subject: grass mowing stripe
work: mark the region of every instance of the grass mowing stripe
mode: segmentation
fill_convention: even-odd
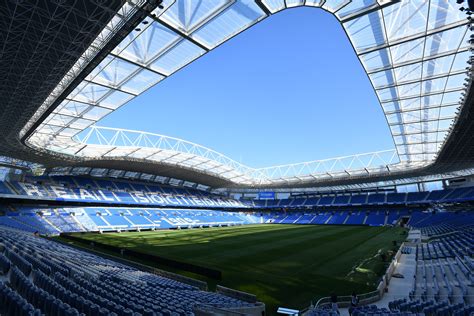
[[[353,242],[361,240],[362,243],[368,236],[359,229],[352,229],[348,231],[338,232],[337,231],[323,237],[318,236],[307,239],[302,242],[298,240],[294,243],[287,245],[287,247],[272,248],[266,249],[260,253],[260,257],[261,261],[252,262],[248,263],[261,271],[265,271],[269,273],[277,273],[281,270],[292,265],[296,258],[308,258],[308,263],[303,267],[287,272],[287,275],[292,275],[303,274],[299,272],[303,270],[308,270],[308,267],[331,264],[334,257],[339,263],[335,266],[341,269],[350,269],[353,265],[349,263],[341,265],[342,260],[338,257],[340,253],[351,250],[353,246]],[[318,256],[314,249],[314,244],[318,248],[318,252],[327,253],[331,253],[331,256],[322,255]],[[347,235],[351,237],[351,243],[342,242]],[[269,259],[276,260],[270,265],[266,264]],[[275,250],[282,256],[275,257]],[[337,240],[342,240],[336,244],[333,243]]]
[[[266,303],[269,314],[273,314],[279,305],[299,309],[306,307],[310,301],[334,291],[341,295],[348,294],[353,290],[363,292],[373,290],[372,284],[377,280],[377,273],[363,274],[353,274],[353,268],[368,258],[373,257],[379,249],[387,249],[392,247],[392,240],[403,240],[401,229],[358,226],[272,225],[265,224],[234,227],[169,231],[120,233],[114,234],[90,234],[78,235],[86,239],[132,249],[157,255],[221,270],[223,275],[222,285],[256,294],[258,298]],[[370,265],[378,268],[383,268],[384,263],[377,256]],[[212,280],[208,280],[212,286]]]
[[[134,245],[124,244],[124,246],[130,246],[136,250],[152,253],[159,253],[163,256],[175,259],[183,259],[180,254],[184,252],[187,254],[186,261],[195,261],[199,258],[206,260],[208,256],[206,251],[208,248],[207,242],[210,240],[219,241],[213,246],[213,250],[219,252],[219,258],[226,258],[226,253],[231,256],[241,256],[241,254],[234,252],[235,246],[238,246],[243,251],[247,251],[251,249],[245,244],[253,244],[258,248],[261,244],[270,245],[274,240],[279,240],[279,244],[283,245],[282,239],[286,239],[291,242],[292,238],[297,235],[305,236],[309,229],[297,229],[300,227],[291,226],[284,229],[273,230],[273,226],[270,231],[257,227],[259,229],[252,229],[252,234],[239,235],[237,239],[235,235],[230,236],[228,232],[224,237],[219,234],[219,230],[212,229],[204,230],[189,230],[189,235],[195,235],[201,238],[190,238],[191,243],[183,242],[183,237],[185,231],[178,231],[177,238],[169,239],[173,241],[170,245],[163,240],[155,238],[155,241],[140,238],[133,240]],[[120,242],[113,242],[114,246],[120,244]],[[119,237],[125,237],[122,232]],[[239,228],[239,230],[245,230],[245,228]],[[114,236],[108,234],[102,236]],[[283,227],[289,225],[279,225]],[[259,226],[265,227],[263,224]],[[101,238],[95,240],[100,241]]]
[[[301,230],[302,231],[296,230],[294,231],[288,230],[286,231],[280,231],[277,233],[273,233],[262,232],[257,235],[252,235],[245,238],[232,238],[220,240],[221,247],[217,247],[213,249],[220,250],[219,260],[225,261],[225,259],[238,257],[240,261],[246,261],[246,257],[250,255],[251,262],[258,263],[259,257],[265,261],[267,260],[263,254],[274,255],[277,253],[273,252],[279,248],[288,248],[289,251],[296,246],[307,240],[309,231]],[[327,234],[331,232],[312,232],[312,239],[318,239],[321,234]],[[235,251],[235,246],[239,246],[240,252]],[[260,253],[258,257],[253,256],[256,253]],[[205,253],[200,256],[206,257]],[[262,244],[264,248],[262,251]]]
[[[315,261],[314,263],[307,266],[302,269],[308,269],[317,266],[319,271],[335,274],[343,273],[349,267],[339,264],[334,265],[334,263],[341,263],[341,257],[344,257],[344,262],[351,262],[350,256],[348,256],[351,252],[355,254],[360,254],[360,252],[364,252],[368,255],[373,255],[367,247],[362,247],[370,240],[383,233],[383,231],[375,232],[375,235],[370,234],[366,231],[362,231],[357,234],[343,236],[339,240],[334,240],[325,244],[324,247],[328,248],[327,250],[330,254],[323,259]],[[346,242],[349,238],[351,242]],[[373,251],[377,251],[379,249],[373,249]],[[329,267],[329,270],[324,268]],[[360,247],[364,249],[357,249]]]
[[[340,235],[340,232],[331,230],[326,231],[322,230],[313,234],[306,232],[296,232],[285,236],[281,235],[282,239],[280,240],[276,239],[268,240],[264,243],[256,244],[250,247],[251,250],[256,250],[259,256],[255,256],[253,253],[247,254],[249,247],[242,250],[242,254],[237,254],[233,250],[233,254],[239,257],[239,262],[249,262],[256,265],[261,264],[265,264],[270,259],[278,259],[279,262],[284,261],[283,259],[292,257],[291,261],[294,261],[295,256],[300,252],[310,249],[315,245],[319,244],[321,241],[332,240]],[[344,232],[349,233],[353,231],[344,229]]]

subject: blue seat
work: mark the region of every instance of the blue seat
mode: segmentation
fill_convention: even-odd
[[[127,308],[128,309],[124,309],[121,314],[121,316],[131,316],[133,315],[133,311],[132,310]]]

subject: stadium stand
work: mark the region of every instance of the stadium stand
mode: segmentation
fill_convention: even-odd
[[[365,212],[361,211],[354,211],[356,212],[351,212],[351,213],[345,223],[345,224],[350,225],[361,225],[365,222],[366,214]]]
[[[447,203],[466,202],[474,199],[474,187],[468,187],[420,192],[400,193],[389,193],[385,194],[379,193],[364,193],[348,195],[344,194],[308,198],[294,197],[283,199],[278,199],[246,201],[241,201],[226,197],[214,195],[207,192],[188,188],[183,189],[144,183],[106,180],[79,177],[75,178],[65,177],[50,177],[36,178],[30,177],[24,182],[0,182],[0,194],[13,197],[24,196],[65,201],[99,202],[108,204],[145,205],[153,205],[167,207],[195,207],[238,208],[295,209],[309,207],[337,207],[395,205],[429,205],[435,203]]]
[[[312,219],[316,216],[315,215],[314,213],[305,213],[297,220],[296,224],[307,224],[311,223]]]
[[[421,231],[423,241],[419,242],[415,247],[402,247],[401,252],[409,255],[414,250],[416,261],[416,269],[411,289],[406,297],[388,302],[387,307],[380,304],[361,306],[354,309],[352,315],[447,315],[471,315],[474,311],[474,262],[472,258],[474,254],[473,248],[474,242],[474,213],[466,211],[464,212],[414,213],[414,219],[410,228]],[[319,316],[335,315],[328,304],[309,309],[306,315]]]
[[[188,315],[192,315],[195,307],[199,305],[209,305],[219,308],[237,311],[241,310],[262,309],[258,304],[245,302],[220,294],[202,291],[193,286],[167,278],[141,271],[131,267],[22,232],[3,228],[0,232],[0,264],[5,280],[0,282],[0,314],[7,315],[78,315],[82,313],[88,315],[139,315]]]
[[[392,209],[388,210],[384,208],[379,210],[367,210],[366,206],[353,208],[351,211],[344,210],[330,211],[305,211],[307,212],[289,211],[285,212],[277,211],[265,213],[261,213],[262,222],[267,223],[296,224],[304,224],[349,225],[361,225],[376,226],[393,225],[397,224],[402,217],[409,218],[411,222],[416,222],[427,217],[431,216],[429,212],[423,212],[418,209]]]
[[[370,194],[368,197],[367,204],[385,204],[386,200],[386,195],[384,194],[374,193],[376,194]]]
[[[381,226],[385,224],[385,221],[386,215],[384,211],[378,211],[374,212],[370,212],[368,213],[366,221],[363,223],[370,226]]]
[[[348,205],[349,203],[350,196],[346,195],[338,195],[340,196],[336,196],[332,205],[337,205],[341,206],[344,205]]]
[[[112,260],[104,253],[99,256],[62,243],[55,235],[76,232],[113,232],[168,229],[182,229],[257,224],[275,230],[259,240],[261,248],[245,259],[249,270],[257,252],[271,258],[266,241],[275,242],[280,235],[290,253],[277,252],[279,265],[295,276],[282,282],[273,271],[267,276],[274,284],[249,281],[245,288],[262,285],[270,292],[282,286],[300,285],[291,295],[300,295],[313,280],[295,277],[299,271],[318,272],[310,275],[322,283],[337,280],[325,287],[353,285],[352,271],[373,275],[382,286],[367,294],[371,298],[353,311],[353,315],[474,315],[474,123],[474,91],[472,83],[474,68],[473,0],[350,1],[254,0],[200,1],[181,0],[73,1],[59,0],[37,1],[0,1],[1,40],[0,125],[0,315],[57,315],[166,316],[197,315],[265,315],[264,307],[260,303],[206,291],[188,283],[132,267],[123,256]],[[390,150],[255,169],[204,146],[160,134],[99,126],[101,119],[197,59],[247,29],[285,9],[307,6],[331,15],[341,29],[367,77],[384,114],[394,145]],[[346,256],[352,269],[348,275],[325,275],[343,261],[346,252],[334,251],[332,247],[354,237],[345,232],[359,230],[361,239],[373,240],[372,231],[390,232],[390,251],[375,244],[376,256],[358,246],[362,263],[372,259],[367,270],[356,265],[355,255]],[[400,297],[387,299],[390,271],[410,264],[411,269]],[[332,264],[311,256],[311,266],[298,267],[298,250],[306,251],[328,241]],[[343,231],[326,237],[322,243],[302,243],[308,231]],[[336,315],[328,307],[316,304],[305,315]],[[334,82],[334,99],[342,92],[352,97],[345,75],[342,85]],[[222,257],[235,251],[232,237],[226,236],[233,244],[215,252]],[[384,276],[371,270],[372,263],[389,265]],[[375,284],[362,277],[361,288],[369,289]],[[301,135],[312,149],[319,149],[307,135]],[[222,122],[234,118],[230,110]],[[336,225],[354,225],[375,227],[340,227]],[[381,258],[395,254],[390,263]],[[292,127],[284,121],[282,131]],[[320,292],[327,289],[315,282]],[[323,60],[328,66],[337,60]],[[266,264],[260,271],[272,271]]]
[[[155,209],[133,208],[113,208],[95,207],[73,208],[46,208],[18,207],[15,211],[11,210],[6,212],[5,216],[0,216],[0,225],[32,232],[37,231],[42,234],[57,234],[63,232],[106,231],[188,228],[199,227],[228,226],[258,223],[259,221],[256,217],[250,214],[212,210],[178,209]]]
[[[193,189],[183,189],[139,183],[127,183],[120,181],[101,180],[99,186],[96,179],[80,177],[75,178],[61,177],[49,177],[35,178],[31,177],[23,181],[2,182],[0,189],[3,194],[10,195],[15,197],[22,196],[34,197],[38,199],[52,199],[64,201],[98,202],[111,204],[173,206],[216,207],[241,208],[249,207],[237,200],[221,196],[214,195],[201,191]]]
[[[321,211],[289,211],[255,212],[196,209],[188,209],[180,208],[176,209],[156,208],[114,207],[31,207],[10,205],[9,207],[4,209],[4,216],[0,215],[0,225],[28,231],[35,231],[47,235],[65,232],[107,231],[171,229],[228,226],[265,223],[314,225],[362,225],[373,226],[396,225],[402,218],[406,218],[408,226],[415,227],[425,224],[435,224],[442,223],[452,216],[460,218],[458,214],[427,211],[423,208],[413,209],[389,209],[367,210],[366,206],[358,207],[351,210]]]
[[[347,212],[341,211],[342,212],[337,212],[333,214],[332,215],[328,220],[326,223],[327,224],[344,224],[348,216],[349,216]]]
[[[325,213],[319,213],[311,222],[311,224],[326,224],[326,223],[329,219],[331,216],[332,215],[328,212],[323,212]]]
[[[394,204],[405,203],[406,201],[406,193],[390,193],[392,194],[387,194],[386,200],[387,202],[387,204]]]
[[[328,195],[327,196],[304,198],[298,197],[294,197],[278,200],[254,200],[253,207],[272,208],[295,208],[319,206],[324,207],[333,207],[370,205],[374,206],[385,205],[429,205],[433,203],[445,203],[464,202],[472,200],[474,196],[474,187],[461,187],[459,188],[449,188],[442,190],[437,190],[420,192],[398,193],[361,193],[349,195],[345,193]]]

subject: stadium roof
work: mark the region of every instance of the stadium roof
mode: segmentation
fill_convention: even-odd
[[[96,35],[75,62],[37,106],[21,129],[15,128],[16,135],[29,149],[22,148],[21,156],[41,161],[46,165],[81,165],[107,168],[117,166],[158,173],[179,175],[182,179],[192,179],[212,186],[229,185],[266,186],[294,186],[327,181],[331,182],[378,177],[396,177],[472,167],[474,156],[456,157],[456,152],[467,155],[469,151],[458,145],[470,146],[472,141],[465,139],[461,143],[449,132],[458,128],[462,112],[472,105],[460,101],[466,93],[466,83],[469,79],[466,63],[471,56],[469,40],[472,33],[466,25],[470,22],[454,1],[420,0],[406,1],[344,0],[311,1],[307,0],[231,0],[197,1],[185,0],[156,2],[135,0],[122,4],[109,19],[93,19]],[[331,159],[332,167],[324,166],[324,160],[258,169],[249,168],[205,147],[160,135],[94,127],[97,121],[196,59],[258,22],[282,10],[303,5],[321,8],[331,13],[340,21],[376,92],[389,124],[396,147],[396,153],[376,153]],[[453,153],[443,151],[449,143],[459,150]],[[442,154],[449,154],[451,158],[443,160]],[[107,12],[113,12],[113,8],[103,8]],[[107,138],[106,131],[111,132],[112,138]],[[334,168],[337,163],[343,167]]]

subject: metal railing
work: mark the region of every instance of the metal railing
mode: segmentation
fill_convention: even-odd
[[[370,304],[379,301],[383,297],[386,289],[394,272],[395,268],[395,264],[398,263],[401,255],[401,250],[405,245],[404,241],[400,246],[397,252],[394,256],[390,264],[385,273],[381,278],[376,290],[370,292],[359,294],[357,295],[359,299],[359,305],[365,305]],[[314,308],[321,307],[325,307],[331,304],[331,297],[323,297],[318,300],[313,307],[312,301],[310,305],[299,314],[304,315]],[[337,301],[338,307],[349,307],[351,302],[351,295],[346,295],[344,296],[338,296]],[[409,295],[404,295],[401,297],[406,297]]]

